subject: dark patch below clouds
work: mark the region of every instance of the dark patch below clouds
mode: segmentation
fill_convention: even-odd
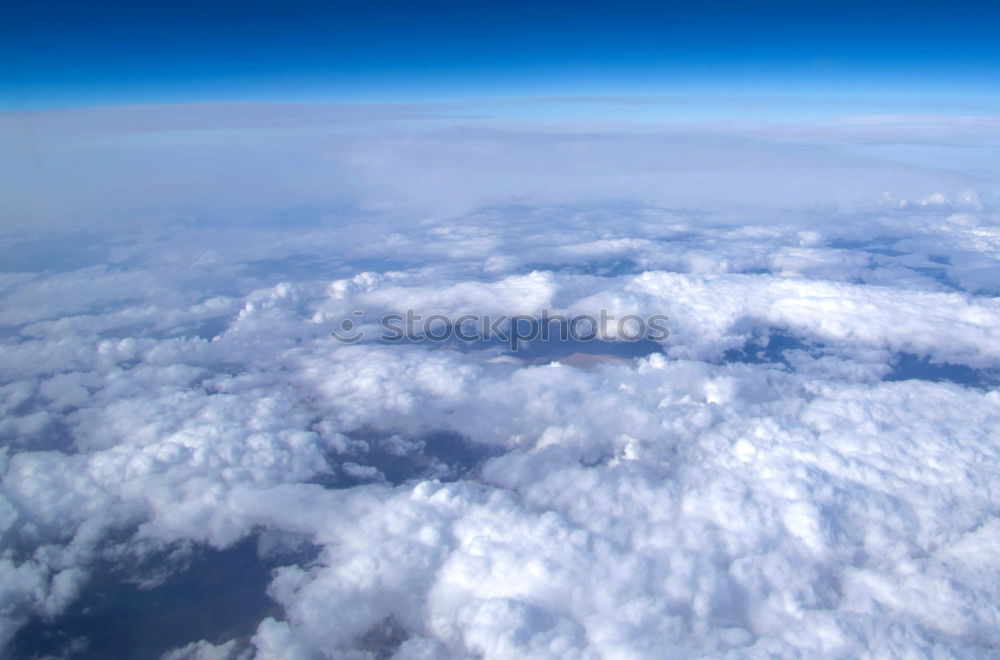
[[[269,616],[281,618],[281,608],[265,594],[273,569],[286,564],[308,562],[316,552],[307,548],[271,550],[261,558],[262,536],[251,536],[224,550],[198,547],[180,561],[165,552],[157,554],[140,565],[124,568],[110,561],[96,570],[84,593],[64,614],[50,621],[35,618],[18,632],[9,648],[11,658],[45,658],[58,657],[85,660],[102,660],[110,658],[157,658],[168,650],[204,639],[219,645],[233,638],[246,645],[261,620]]]
[[[934,361],[928,356],[922,356],[911,353],[902,352],[895,355],[891,362],[892,372],[885,377],[885,381],[901,381],[913,379],[934,382],[949,382],[969,387],[984,389],[989,389],[1000,385],[1000,370],[994,369],[977,369],[964,365]]]
[[[329,488],[348,488],[366,483],[385,482],[397,485],[413,480],[433,479],[445,482],[474,477],[485,461],[503,453],[503,448],[475,442],[458,433],[448,430],[438,430],[417,434],[400,434],[372,428],[361,428],[347,434],[361,448],[329,457],[335,471],[318,479],[318,483]]]

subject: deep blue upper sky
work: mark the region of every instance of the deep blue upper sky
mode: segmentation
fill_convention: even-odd
[[[928,101],[953,95],[963,99],[995,99],[1000,88],[1000,3],[830,2],[553,3],[505,2],[426,3],[374,0],[345,3],[292,0],[288,2],[7,2],[0,20],[0,108],[171,101],[244,100],[412,101],[497,96],[656,94],[714,92],[906,95]]]

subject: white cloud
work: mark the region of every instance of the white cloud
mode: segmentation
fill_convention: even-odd
[[[884,129],[900,140],[905,127],[870,123],[791,132],[793,144],[774,139],[779,128],[593,134],[486,130],[338,134],[335,170],[350,163],[345,188],[360,206],[295,224],[201,221],[79,236],[82,245],[99,245],[100,263],[47,264],[2,278],[1,488],[0,641],[9,643],[28,621],[51,621],[88,598],[97,566],[190,544],[224,548],[263,530],[273,538],[305,539],[319,556],[287,559],[267,587],[281,612],[257,622],[251,640],[177,638],[169,658],[311,658],[394,653],[399,657],[764,657],[944,654],[979,658],[1000,644],[994,541],[1000,419],[997,282],[998,218],[990,191],[962,197],[979,175],[931,170],[921,163],[875,162],[862,143]],[[662,351],[639,359],[495,360],[493,352],[363,342],[340,346],[327,333],[356,308],[370,314],[410,308],[426,313],[666,313],[672,334]],[[111,150],[163,149],[131,132],[99,138]],[[51,245],[9,235],[3,247],[17,252]],[[278,204],[303,195],[291,189],[258,194]],[[992,135],[992,123],[963,123],[960,132]],[[902,370],[900,360],[929,358],[925,372]],[[220,138],[218,158],[234,147]]]

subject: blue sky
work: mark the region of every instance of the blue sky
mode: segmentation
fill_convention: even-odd
[[[720,95],[752,96],[784,95],[809,102],[856,102],[913,111],[989,112],[997,108],[1000,4],[976,3],[932,6],[901,2],[848,3],[736,2],[670,3],[491,3],[313,2],[298,0],[286,3],[85,3],[39,2],[6,7],[1,29],[0,105],[8,109],[39,107],[218,100],[263,100],[412,102],[494,97]]]

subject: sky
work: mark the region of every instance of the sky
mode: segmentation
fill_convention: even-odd
[[[910,105],[916,110],[944,106],[954,112],[995,106],[1000,48],[996,34],[1000,11],[995,3],[931,3],[891,2],[803,3],[799,2],[597,3],[494,3],[312,2],[297,0],[279,5],[265,2],[78,3],[64,2],[12,3],[5,7],[0,36],[4,71],[0,80],[0,104],[7,109],[133,103],[237,100],[403,102],[529,96],[791,95],[813,100]]]

